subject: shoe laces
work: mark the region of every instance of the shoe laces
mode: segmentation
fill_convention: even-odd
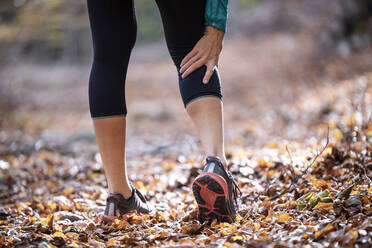
[[[238,207],[238,204],[237,199],[242,196],[242,193],[239,187],[231,173],[228,171],[222,163],[220,159],[217,157],[216,157],[211,156],[207,158],[207,162],[208,162],[208,158],[215,160],[214,161],[212,161],[216,164],[217,161],[217,163],[223,170],[226,174],[230,181],[232,182],[233,186],[233,195],[236,206]],[[216,161],[216,158],[218,160]]]
[[[238,206],[237,199],[242,196],[242,193],[239,187],[231,173],[225,169],[226,172],[230,180],[233,184],[233,193],[234,199],[236,206]]]

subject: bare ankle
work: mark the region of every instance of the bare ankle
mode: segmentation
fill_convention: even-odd
[[[118,193],[122,195],[125,199],[129,199],[132,195],[132,189],[129,187],[122,187],[119,189],[113,189],[108,192],[113,193]]]

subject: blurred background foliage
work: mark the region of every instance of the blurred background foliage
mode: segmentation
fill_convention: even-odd
[[[368,0],[337,0],[324,2],[320,0],[230,0],[230,6],[229,35],[253,35],[274,31],[279,29],[293,31],[300,29],[306,29],[313,30],[313,34],[318,36],[322,47],[337,47],[341,41],[341,53],[350,48],[370,44],[372,35],[371,28],[372,2]],[[50,61],[63,60],[70,63],[85,60],[91,55],[91,48],[90,33],[86,8],[86,1],[82,0],[2,0],[0,4],[0,46],[7,60],[30,59],[36,59],[40,61]],[[135,0],[137,15],[138,27],[138,43],[148,43],[162,38],[163,32],[158,9],[156,7],[155,1],[145,0]]]
[[[86,1],[66,0],[32,0],[24,1],[2,0],[0,7],[0,20],[1,24],[0,35],[1,39],[0,46],[3,47],[11,48],[10,53],[20,55],[27,58],[36,58],[40,61],[47,60],[57,60],[64,59],[70,61],[79,61],[86,58],[90,54],[91,48],[90,33],[86,5]],[[139,27],[138,32],[138,39],[139,43],[152,41],[160,38],[162,34],[162,26],[159,13],[155,5],[155,1],[141,0],[136,0],[136,9],[137,19]]]
[[[92,57],[91,37],[85,0],[0,0],[0,75],[4,78],[0,82],[0,116],[11,112],[17,105],[16,101],[10,90],[12,78],[5,80],[9,72],[5,69],[27,63],[43,65],[51,64],[88,65]],[[225,39],[243,40],[250,39],[258,36],[271,35],[277,32],[294,35],[301,34],[306,45],[310,41],[315,48],[312,54],[316,59],[334,55],[349,56],[354,50],[371,47],[372,35],[372,0],[334,0],[330,1],[318,0],[230,0],[228,31]],[[135,0],[138,28],[137,46],[151,44],[163,38],[163,29],[158,10],[154,0]],[[146,51],[146,54],[155,53],[156,47]]]

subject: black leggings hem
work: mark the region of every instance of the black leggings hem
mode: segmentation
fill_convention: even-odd
[[[98,119],[109,118],[118,117],[123,116],[121,117],[125,117],[128,115],[126,114],[114,114],[112,115],[95,116],[91,116],[91,117],[93,120]]]
[[[201,99],[199,98],[210,97],[214,97],[220,99],[221,103],[223,100],[223,98],[221,94],[218,94],[209,92],[207,93],[202,93],[191,97],[185,102],[184,106],[186,109],[188,105],[196,100]]]

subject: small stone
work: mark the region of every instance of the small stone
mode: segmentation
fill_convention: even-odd
[[[354,195],[350,195],[350,197],[346,200],[344,202],[345,207],[350,207],[354,206],[354,207],[358,206],[362,204],[362,202],[360,198],[360,194],[352,194]]]
[[[47,242],[42,242],[38,244],[38,248],[49,248],[49,246]]]
[[[52,241],[51,239],[51,244],[52,244],[58,247],[63,246],[64,246],[66,242],[64,238],[60,237],[56,236],[58,237],[53,237]]]
[[[67,219],[71,221],[71,222],[75,222],[78,221],[83,220],[83,217],[80,216],[76,214],[74,214],[70,212],[65,211],[61,211],[61,212],[56,213],[56,216],[59,216],[59,220],[65,220]]]
[[[362,236],[366,236],[367,235],[367,231],[363,229],[359,230],[358,229],[358,233]]]
[[[254,173],[254,171],[251,167],[245,166],[242,167],[241,166],[239,170],[240,172],[243,176],[247,176]]]

